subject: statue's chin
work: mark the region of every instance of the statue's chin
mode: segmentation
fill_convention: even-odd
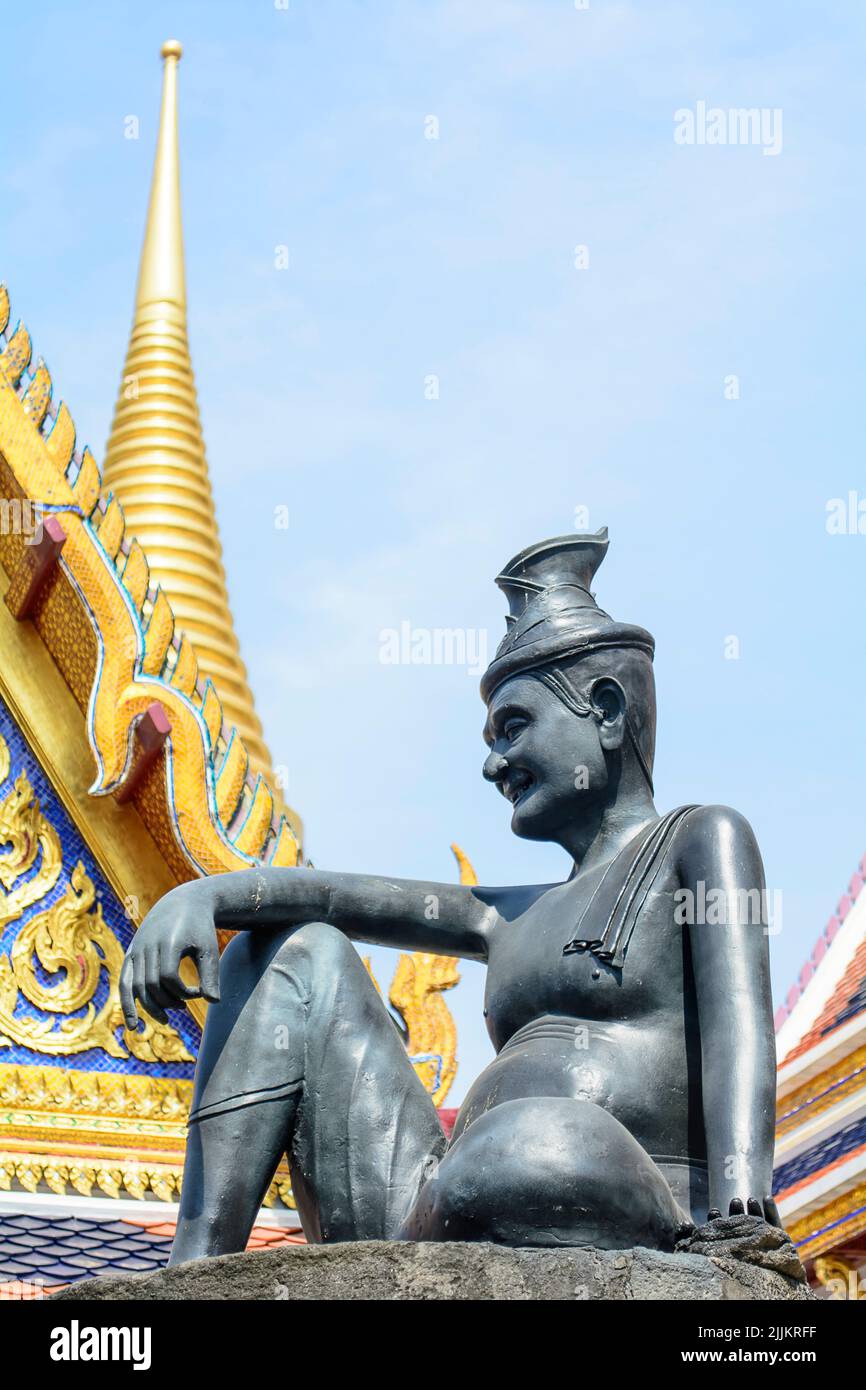
[[[589,804],[585,793],[566,798],[560,793],[554,794],[550,789],[536,785],[524,800],[513,809],[510,829],[519,838],[562,844],[567,830],[589,813]]]
[[[555,831],[552,823],[552,819],[543,806],[531,806],[537,794],[537,789],[533,789],[527,797],[525,802],[518,805],[513,812],[511,822],[511,830],[517,837],[538,840],[551,840],[555,838]]]

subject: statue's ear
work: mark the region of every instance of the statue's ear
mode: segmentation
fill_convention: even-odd
[[[623,688],[614,677],[603,677],[594,682],[589,695],[597,719],[599,736],[602,748],[612,751],[622,746],[626,729],[627,697]]]

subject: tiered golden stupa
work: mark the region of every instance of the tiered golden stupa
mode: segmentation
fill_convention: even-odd
[[[102,1271],[156,1268],[166,1260],[181,1177],[194,1063],[206,1006],[200,1000],[132,1034],[123,1027],[117,983],[125,946],[157,898],[191,877],[262,864],[291,866],[301,861],[300,821],[282,808],[233,631],[187,345],[177,148],[177,66],[181,46],[166,43],[162,116],[131,340],[108,450],[105,489],[90,449],[77,447],[72,415],[53,399],[53,382],[22,324],[11,328],[9,295],[0,288],[0,1101],[0,1294],[27,1297]],[[453,960],[418,954],[401,957],[389,996],[405,1026],[408,1051],[439,1105],[456,1074],[455,1033],[442,993],[458,981]],[[288,1172],[280,1169],[267,1197],[256,1241],[297,1239]]]
[[[194,642],[200,673],[219,689],[225,715],[244,740],[253,770],[272,777],[269,756],[234,632],[188,344],[177,116],[177,71],[182,46],[171,40],[163,46],[164,80],[158,141],[135,302],[134,319],[112,427],[103,463],[103,485],[121,501],[128,529],[147,553],[151,574],[170,598],[177,625]]]

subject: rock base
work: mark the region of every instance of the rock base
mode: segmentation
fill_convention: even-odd
[[[368,1241],[342,1244],[286,1247],[192,1261],[145,1276],[118,1276],[83,1281],[53,1296],[57,1301],[168,1300],[520,1300],[689,1301],[752,1300],[812,1300],[814,1296],[800,1278],[735,1257],[728,1252],[667,1254],[644,1249],[613,1251],[586,1248],[514,1249],[488,1244],[387,1242]]]

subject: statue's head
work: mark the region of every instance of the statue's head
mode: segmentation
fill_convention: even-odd
[[[615,799],[621,790],[645,785],[651,793],[655,734],[654,641],[645,629],[613,620],[597,606],[589,587],[608,547],[606,527],[594,535],[576,535],[548,540],[519,553],[496,579],[508,598],[507,632],[480,684],[488,712],[484,735],[490,749],[483,775],[498,785],[513,805],[512,830],[523,838],[558,841],[577,820]]]

